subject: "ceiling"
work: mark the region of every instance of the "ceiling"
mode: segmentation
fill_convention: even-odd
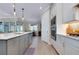
[[[42,11],[43,10],[50,5],[48,4],[50,3],[16,3],[15,5],[17,17],[21,17],[22,15],[22,8],[24,8],[24,17],[26,21],[27,22],[32,24],[36,24],[40,22],[41,20],[41,13]],[[0,12],[1,10],[0,15],[2,15],[3,17],[10,16],[8,17],[13,16],[13,10],[12,3],[0,3]],[[41,6],[42,8],[42,10],[40,8]]]

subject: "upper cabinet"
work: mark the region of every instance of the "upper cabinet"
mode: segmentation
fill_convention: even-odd
[[[74,10],[74,6],[78,3],[64,3],[62,4],[62,8],[63,12],[62,10],[62,18],[63,16],[62,20],[63,18],[63,23],[71,21],[75,19]]]
[[[74,6],[74,11],[75,19],[78,20],[79,20],[79,4],[78,4]]]
[[[51,4],[51,20],[55,15],[56,17],[56,4],[54,3],[55,4]]]

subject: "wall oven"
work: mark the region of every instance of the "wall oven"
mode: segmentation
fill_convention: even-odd
[[[56,16],[54,16],[51,20],[51,38],[56,41]]]

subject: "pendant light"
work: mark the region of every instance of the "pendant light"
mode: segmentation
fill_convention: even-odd
[[[24,20],[24,8],[22,8],[22,20]]]
[[[15,0],[13,0],[13,12],[14,18],[16,15],[16,11],[15,4]]]
[[[13,3],[13,10],[14,18],[16,15],[15,3]]]

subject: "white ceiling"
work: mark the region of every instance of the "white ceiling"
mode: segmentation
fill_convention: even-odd
[[[16,3],[16,5],[15,5],[17,17],[21,17],[22,15],[22,8],[24,8],[24,17],[26,21],[32,24],[36,24],[36,23],[40,22],[41,18],[41,14],[40,16],[42,10],[46,9],[45,8],[49,6],[49,3],[40,3],[42,4],[38,3]],[[12,3],[0,3],[0,15],[2,15],[3,17],[7,16],[10,16],[8,17],[13,16],[13,10]],[[40,7],[41,5],[42,9],[41,11],[40,9]],[[1,12],[2,10],[2,14]],[[3,15],[3,13],[4,13],[4,14]],[[4,16],[4,15],[5,15],[5,16]]]

